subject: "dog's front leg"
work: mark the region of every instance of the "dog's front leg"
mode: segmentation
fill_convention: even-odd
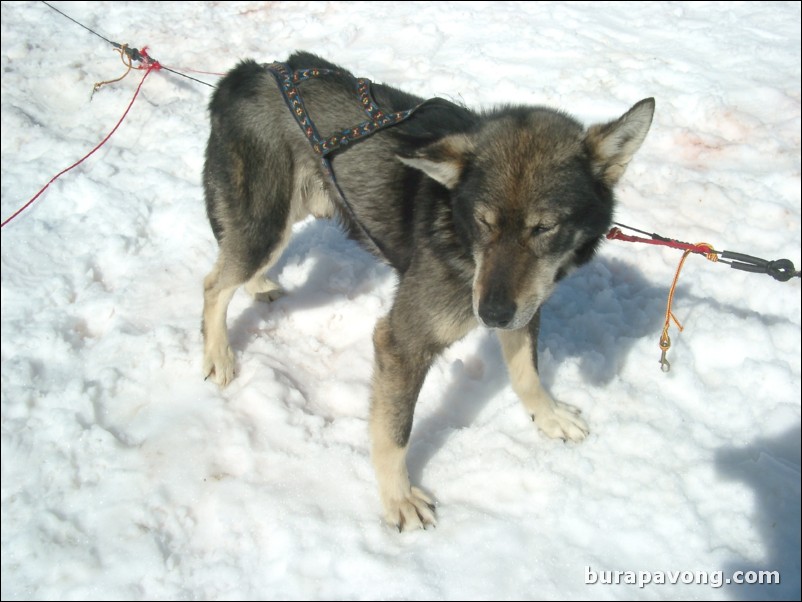
[[[406,461],[406,457],[414,410],[418,395],[431,362],[431,355],[424,352],[414,353],[414,346],[403,340],[406,331],[394,332],[389,315],[379,321],[374,332],[375,357],[374,378],[370,420],[372,447],[372,457],[387,522],[397,527],[399,531],[423,528],[435,524],[434,502],[419,489],[410,485]]]
[[[540,323],[540,311],[539,309],[528,326],[517,330],[497,330],[513,388],[538,427],[549,437],[577,441],[584,439],[589,431],[587,425],[579,415],[579,409],[552,399],[548,392],[542,387],[537,369],[537,341]]]

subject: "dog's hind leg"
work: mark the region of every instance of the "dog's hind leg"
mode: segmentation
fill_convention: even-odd
[[[237,288],[244,284],[247,292],[259,301],[272,301],[281,294],[282,289],[263,275],[281,256],[291,236],[292,223],[286,222],[284,229],[277,238],[268,236],[263,239],[246,240],[238,238],[236,247],[224,238],[221,243],[220,253],[216,264],[204,282],[204,304],[202,328],[204,339],[204,377],[211,378],[221,386],[226,386],[234,377],[234,357],[229,345],[226,322],[227,308]],[[270,233],[266,227],[263,232]]]
[[[549,437],[577,441],[584,439],[589,431],[577,408],[553,399],[541,384],[537,368],[537,340],[540,322],[540,309],[527,327],[516,330],[497,330],[513,388],[522,401],[526,409],[538,427]]]
[[[329,217],[333,211],[332,205],[314,168],[302,165],[280,164],[281,153],[275,153],[272,169],[266,169],[262,162],[242,160],[237,164],[243,172],[241,182],[249,182],[248,186],[237,186],[236,181],[225,186],[207,186],[212,223],[218,237],[220,252],[216,265],[204,281],[204,308],[203,313],[204,359],[203,369],[205,378],[211,378],[221,386],[227,385],[234,377],[234,357],[229,345],[226,324],[227,308],[237,288],[242,285],[253,298],[260,301],[273,301],[283,293],[280,286],[264,275],[278,261],[290,240],[293,225],[311,214],[320,217]]]
[[[226,319],[228,306],[234,294],[241,283],[227,275],[225,258],[222,252],[212,270],[204,280],[204,303],[202,323],[202,331],[204,342],[204,355],[203,372],[205,379],[210,377],[221,386],[225,386],[233,379],[234,371],[234,357],[228,341]]]

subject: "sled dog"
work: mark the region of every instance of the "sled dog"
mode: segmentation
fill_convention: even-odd
[[[204,281],[203,333],[204,345],[203,374],[223,387],[235,376],[235,359],[228,341],[226,315],[233,293],[242,285],[256,300],[271,301],[282,292],[266,275],[289,241],[293,224],[309,216],[339,219],[348,233],[398,272],[399,281],[391,311],[377,322],[373,338],[375,355],[370,413],[371,453],[386,521],[404,531],[436,523],[433,499],[409,482],[406,456],[416,402],[427,371],[440,352],[478,326],[493,329],[498,336],[513,388],[536,425],[549,437],[579,442],[589,431],[577,408],[553,399],[540,384],[537,365],[537,344],[541,307],[562,277],[591,259],[612,222],[615,187],[650,128],[655,100],[643,99],[615,120],[586,127],[561,111],[539,106],[504,106],[479,112],[442,99],[425,100],[386,85],[372,84],[313,54],[298,52],[282,63],[241,62],[221,80],[210,102],[211,130],[206,152],[203,181],[207,211],[220,256]],[[398,121],[382,127],[389,115]],[[358,129],[376,130],[362,137]]]

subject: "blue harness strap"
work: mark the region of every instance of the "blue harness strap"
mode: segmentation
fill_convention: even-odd
[[[384,112],[372,97],[370,80],[363,78],[356,79],[355,91],[358,102],[368,116],[366,120],[356,125],[339,131],[325,138],[321,136],[306,110],[298,85],[307,80],[328,75],[340,75],[339,71],[327,69],[310,68],[293,71],[287,64],[275,62],[264,66],[274,77],[289,109],[316,154],[320,156],[323,169],[340,198],[343,206],[359,229],[384,257],[388,257],[381,245],[367,230],[359,220],[338,184],[328,156],[335,151],[367,137],[380,130],[403,122],[428,101],[423,102],[408,110],[389,113]]]
[[[316,153],[325,157],[341,147],[371,135],[380,130],[397,124],[405,120],[427,101],[405,111],[385,113],[374,100],[370,91],[371,84],[370,80],[363,78],[356,79],[356,93],[357,99],[369,118],[353,127],[346,128],[324,139],[320,134],[306,111],[299,89],[297,85],[307,80],[327,75],[337,75],[341,73],[335,70],[311,68],[293,71],[284,63],[273,63],[265,66],[273,74],[292,113]]]

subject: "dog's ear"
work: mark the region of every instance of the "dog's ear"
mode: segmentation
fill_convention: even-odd
[[[637,103],[627,112],[617,120],[604,124],[593,125],[588,130],[585,140],[585,145],[590,155],[594,173],[598,177],[611,188],[619,181],[633,155],[640,147],[646,136],[651,124],[655,107],[654,98],[647,98]]]
[[[469,156],[474,148],[474,141],[469,136],[462,134],[454,134],[443,138],[436,142],[419,150],[410,157],[396,156],[400,161],[406,165],[420,170],[433,179],[449,189],[454,189],[459,181],[461,175]]]

